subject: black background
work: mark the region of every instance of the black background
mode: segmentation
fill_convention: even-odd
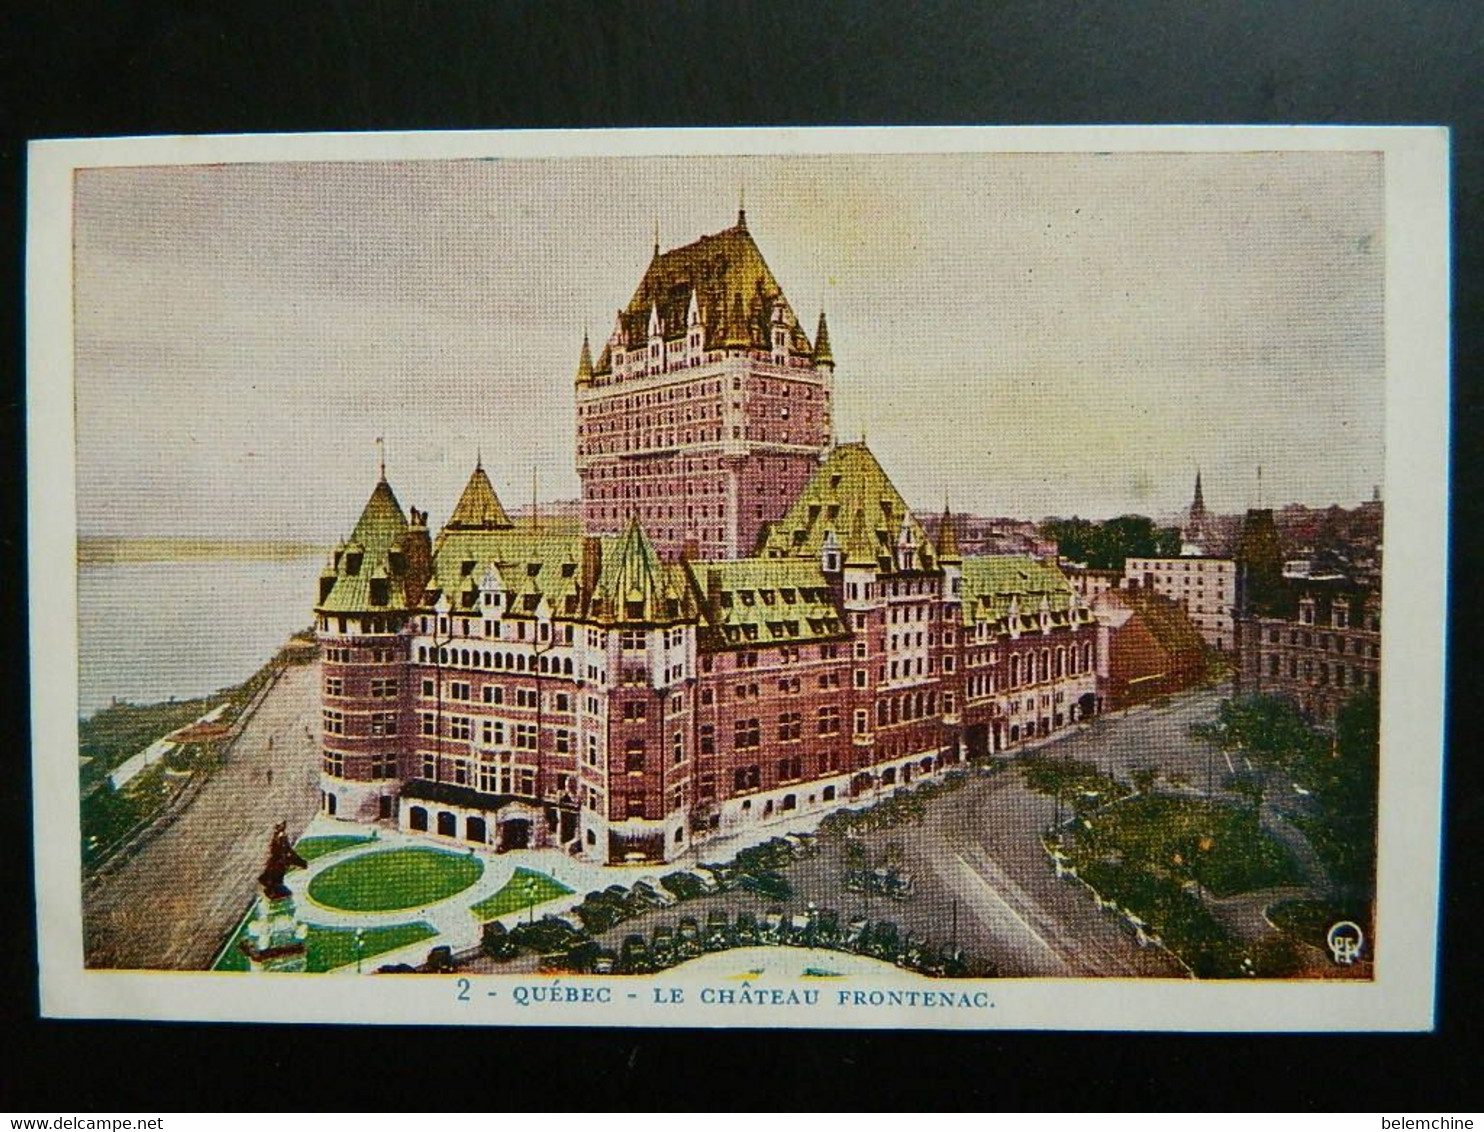
[[[1450,747],[1439,1032],[1421,1036],[1321,1035],[1248,1036],[479,1030],[116,1024],[40,1021],[37,1012],[30,842],[26,657],[6,648],[0,811],[4,816],[4,1019],[0,1109],[157,1111],[166,1109],[681,1108],[799,1111],[822,1108],[1479,1109],[1480,1089],[1480,780],[1467,708],[1477,684],[1465,647],[1479,634],[1476,586],[1480,295],[1481,91],[1484,10],[1477,4],[1239,2],[1104,4],[570,4],[359,2],[38,4],[8,15],[0,35],[6,269],[11,283],[0,434],[0,627],[11,642],[26,637],[22,278],[25,138],[169,133],[663,125],[1229,123],[1443,124],[1452,127],[1455,222],[1455,372],[1450,703],[1462,704]]]

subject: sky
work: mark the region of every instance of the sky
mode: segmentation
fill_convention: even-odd
[[[656,228],[666,249],[732,225],[743,195],[749,229],[807,331],[826,308],[835,360],[836,438],[865,439],[912,506],[1014,516],[1168,514],[1188,505],[1197,467],[1209,509],[1229,513],[1261,502],[1355,505],[1382,480],[1384,277],[1382,158],[1372,153],[1010,154],[630,158],[204,165],[82,170],[76,175],[74,250],[79,529],[84,534],[333,540],[347,533],[377,478],[377,437],[384,437],[388,476],[401,501],[445,519],[478,457],[509,508],[539,498],[576,498],[574,376],[584,330],[600,348],[651,259]]]

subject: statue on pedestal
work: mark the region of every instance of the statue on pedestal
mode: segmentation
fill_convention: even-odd
[[[307,926],[297,918],[292,893],[282,881],[289,869],[306,867],[306,862],[294,849],[287,834],[285,822],[279,822],[271,835],[266,865],[258,878],[262,891],[244,937],[238,941],[238,947],[248,959],[252,971],[292,972],[305,970],[307,959]]]
[[[290,895],[289,889],[283,884],[283,878],[290,869],[306,867],[306,862],[293,847],[286,832],[286,822],[278,822],[271,837],[265,867],[258,879],[264,895],[269,901],[287,899]]]

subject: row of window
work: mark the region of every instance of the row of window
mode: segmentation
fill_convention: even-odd
[[[1305,658],[1301,661],[1297,657],[1289,656],[1285,667],[1279,654],[1269,654],[1267,658],[1267,674],[1272,677],[1279,677],[1285,673],[1289,679],[1302,679],[1309,683],[1325,686],[1349,687],[1375,689],[1377,685],[1377,675],[1374,670],[1316,661],[1312,658]]]

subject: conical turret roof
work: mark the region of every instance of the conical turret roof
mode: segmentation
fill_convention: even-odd
[[[813,359],[816,365],[825,364],[832,366],[834,365],[825,313],[821,310],[818,322],[814,346]]]
[[[938,558],[940,563],[962,563],[962,558],[957,540],[954,520],[950,510],[945,507],[941,521],[938,539]]]
[[[407,518],[387,480],[383,476],[377,483],[362,512],[348,541],[359,546],[368,552],[383,551],[399,541],[408,529]]]
[[[604,555],[602,571],[596,588],[612,619],[621,622],[672,622],[681,615],[681,599],[684,588],[668,566],[659,557],[646,533],[636,517],[631,516],[614,552]]]
[[[506,529],[513,525],[508,515],[498,499],[481,462],[477,464],[453,512],[445,526],[445,530],[487,530]]]
[[[593,364],[588,335],[584,333],[576,379],[577,385],[584,385],[590,383],[593,378]]]

